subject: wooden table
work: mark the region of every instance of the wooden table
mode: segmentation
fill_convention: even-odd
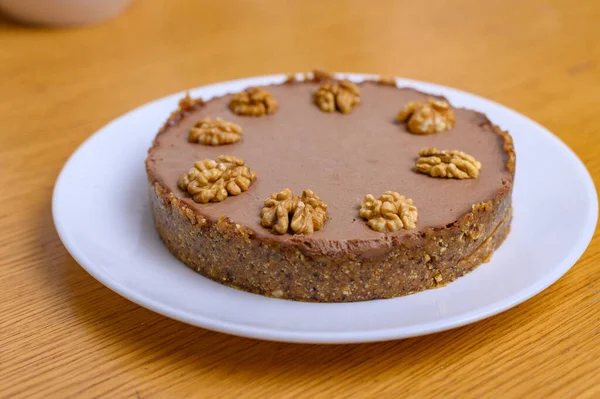
[[[503,314],[459,329],[418,338],[373,344],[328,346],[270,343],[220,334],[174,321],[135,305],[101,285],[76,264],[59,241],[50,213],[53,184],[64,162],[84,139],[115,117],[147,101],[180,90],[222,80],[279,72],[305,71],[317,66],[333,70],[396,75],[454,86],[508,105],[545,125],[576,151],[600,184],[600,1],[515,1],[444,0],[359,2],[355,1],[152,1],[137,1],[122,17],[100,25],[73,29],[27,28],[4,19],[0,21],[0,354],[0,396],[13,397],[274,397],[600,397],[600,240],[596,239],[573,269],[545,292]]]

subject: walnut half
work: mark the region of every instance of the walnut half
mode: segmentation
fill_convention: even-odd
[[[296,234],[311,234],[315,231],[321,230],[327,218],[327,205],[311,190],[305,189],[300,198],[289,225]]]
[[[234,123],[226,121],[220,118],[212,119],[207,116],[196,123],[194,127],[189,132],[188,138],[189,142],[197,143],[214,146],[236,143],[241,139],[242,127]]]
[[[260,213],[262,226],[269,228],[276,234],[284,234],[291,229],[294,234],[311,234],[315,231],[322,229],[327,217],[327,205],[312,191],[308,189],[304,190],[301,197],[294,196],[292,191],[287,188],[278,193],[273,193],[270,197],[266,199]]]
[[[261,225],[265,227],[271,228],[273,232],[280,234],[285,234],[289,228],[289,215],[294,212],[297,206],[298,198],[294,196],[292,191],[288,188],[287,188],[278,193],[273,193],[270,198],[266,199],[260,213],[261,219]]]
[[[329,82],[322,84],[314,95],[314,102],[323,112],[331,112],[338,111],[345,114],[350,113],[355,106],[359,104],[360,100],[360,90],[357,85],[347,80],[343,80],[338,82]]]
[[[436,148],[424,147],[419,152],[419,157],[415,166],[417,171],[435,177],[463,179],[477,178],[479,174],[482,164],[473,157],[461,151],[455,150],[449,150],[441,151]]]
[[[226,156],[222,155],[214,159],[206,159],[196,162],[189,172],[181,175],[178,181],[178,187],[192,195],[193,200],[200,203],[217,202],[224,201],[229,195],[233,196],[238,195],[248,190],[257,177],[257,174],[251,169],[246,166],[244,160],[233,156]]]
[[[229,104],[229,109],[237,115],[258,117],[267,114],[272,114],[278,109],[279,105],[277,101],[270,92],[261,87],[251,87],[234,95]]]
[[[451,129],[455,123],[455,115],[448,102],[444,100],[435,99],[430,97],[424,102],[411,101],[401,110],[397,116],[399,122],[407,122],[407,126],[409,131],[415,134],[429,134],[442,132]]]
[[[392,232],[402,228],[407,229],[415,229],[418,216],[417,208],[413,204],[412,200],[405,197],[396,192],[386,191],[377,199],[370,194],[366,195],[364,199],[360,204],[360,217],[367,220],[368,226],[372,229],[379,232]]]

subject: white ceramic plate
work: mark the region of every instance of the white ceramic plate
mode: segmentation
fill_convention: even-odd
[[[324,304],[296,302],[263,297],[226,287],[205,278],[189,269],[170,254],[155,232],[150,214],[144,159],[157,131],[184,93],[172,95],[143,106],[115,120],[90,137],[69,159],[57,180],[53,200],[54,221],[63,243],[78,263],[103,284],[126,298],[166,316],[209,329],[249,337],[282,341],[324,343],[364,342],[402,338],[437,332],[477,321],[513,307],[545,289],[567,272],[585,250],[594,232],[598,214],[597,196],[592,180],[580,160],[558,139],[537,123],[503,106],[477,96],[446,87],[399,78],[398,84],[447,96],[454,105],[468,107],[486,113],[492,121],[509,130],[514,137],[518,162],[514,194],[514,219],[510,235],[490,262],[445,287],[395,299],[353,303]],[[251,86],[284,81],[284,75],[239,80],[211,85],[192,90],[191,94],[205,99]],[[369,76],[349,73],[350,78],[358,81]]]

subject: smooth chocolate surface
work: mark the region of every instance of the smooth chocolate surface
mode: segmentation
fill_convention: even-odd
[[[280,108],[275,114],[256,118],[235,115],[227,108],[231,95],[213,99],[178,123],[157,136],[155,145],[149,153],[148,169],[152,177],[209,220],[214,221],[223,216],[254,231],[257,236],[292,244],[298,242],[316,247],[343,250],[357,246],[365,250],[389,245],[392,238],[418,233],[426,228],[447,226],[470,211],[473,204],[493,199],[513,179],[506,167],[507,158],[501,136],[497,134],[483,114],[465,109],[456,109],[456,125],[450,131],[429,135],[415,135],[408,132],[405,125],[395,122],[396,114],[409,100],[424,100],[428,95],[411,89],[397,88],[370,82],[361,84],[361,103],[349,114],[321,112],[312,102],[312,94],[318,87],[317,83],[307,82],[270,86],[266,87],[279,102]],[[178,177],[189,170],[195,161],[220,155],[234,155],[243,159],[258,175],[258,179],[247,192],[218,203],[198,204],[176,186]],[[298,195],[306,188],[313,189],[328,205],[328,219],[323,229],[309,236],[276,235],[261,226],[259,213],[266,197],[287,187]],[[358,214],[360,200],[368,193],[378,196],[388,190],[396,191],[412,199],[417,207],[419,216],[416,229],[382,233],[371,230]],[[414,165],[419,149],[425,146],[466,151],[483,164],[479,179],[461,180],[434,178],[415,172]],[[212,147],[188,142],[188,130],[204,116],[224,118],[243,127],[243,141],[230,145]]]

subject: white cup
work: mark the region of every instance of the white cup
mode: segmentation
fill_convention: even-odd
[[[56,26],[82,25],[96,23],[113,17],[121,13],[130,4],[132,0],[0,0],[0,10],[9,16],[20,21],[33,24]]]

